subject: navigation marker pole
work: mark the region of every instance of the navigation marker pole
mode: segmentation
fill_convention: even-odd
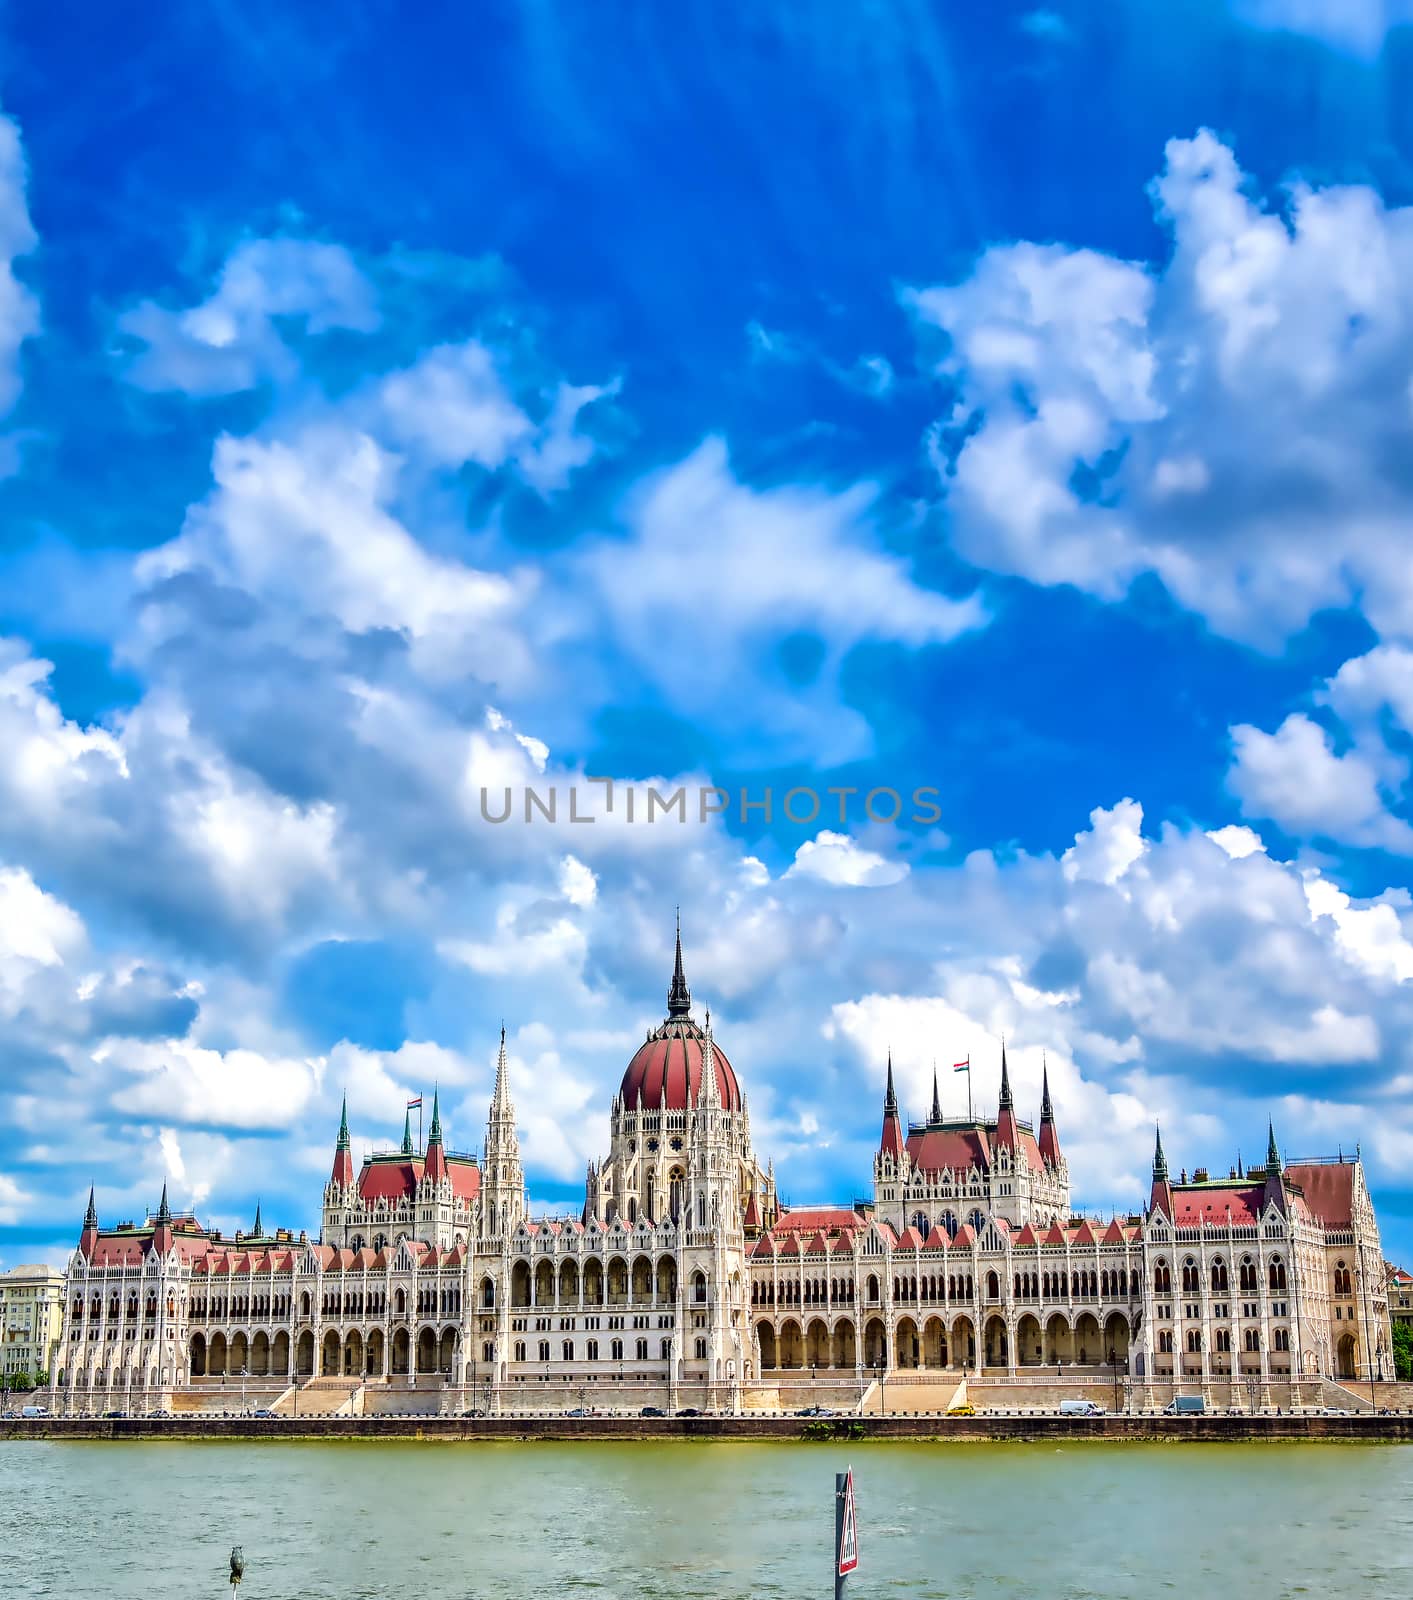
[[[846,1577],[856,1569],[858,1562],[856,1513],[851,1466],[846,1473],[836,1475],[835,1504],[835,1575],[834,1592],[835,1600],[844,1600]]]

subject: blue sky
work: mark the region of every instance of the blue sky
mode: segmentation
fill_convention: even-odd
[[[933,1063],[973,1056],[978,1104],[994,1099],[1003,1032],[1021,1100],[1035,1111],[1045,1056],[1079,1204],[1102,1212],[1141,1200],[1156,1118],[1174,1165],[1221,1167],[1262,1149],[1268,1116],[1291,1155],[1363,1148],[1391,1256],[1413,1247],[1412,563],[1413,10],[1367,0],[1106,1],[1090,5],[635,8],[362,6],[331,34],[314,7],[210,4],[121,23],[8,10],[0,31],[0,1104],[0,1259],[63,1258],[92,1181],[106,1221],[141,1214],[163,1184],[219,1226],[264,1217],[312,1229],[344,1092],[360,1149],[398,1134],[405,1098],[438,1084],[453,1144],[478,1146],[503,1018],[535,1200],[573,1203],[624,1062],[662,1010],[678,903],[693,986],[746,1085],[757,1144],[797,1202],[865,1193],[888,1047],[909,1109],[924,1110]],[[777,809],[698,822],[486,823],[480,788],[595,790],[586,777],[776,794]],[[789,821],[785,789],[936,787],[940,822]]]

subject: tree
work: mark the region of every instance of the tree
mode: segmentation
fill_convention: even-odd
[[[1401,1381],[1413,1381],[1413,1324],[1403,1321],[1395,1321],[1392,1325],[1392,1342],[1395,1371],[1396,1377]]]

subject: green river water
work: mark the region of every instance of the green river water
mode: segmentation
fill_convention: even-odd
[[[230,1596],[225,1577],[230,1545],[242,1543],[248,1566],[238,1600],[326,1597],[784,1597],[830,1596],[833,1471],[853,1462],[859,1511],[860,1571],[849,1583],[850,1600],[879,1596],[1143,1597],[1155,1592],[1236,1600],[1294,1595],[1407,1596],[1413,1588],[1413,1447],[1306,1445],[1002,1445],[698,1443],[9,1443],[0,1444],[0,1595],[159,1600]]]

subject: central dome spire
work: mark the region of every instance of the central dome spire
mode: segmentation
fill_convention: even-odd
[[[679,907],[677,915],[674,972],[668,995],[668,1020],[685,1019],[690,1015],[691,998],[684,972],[681,940]]]

